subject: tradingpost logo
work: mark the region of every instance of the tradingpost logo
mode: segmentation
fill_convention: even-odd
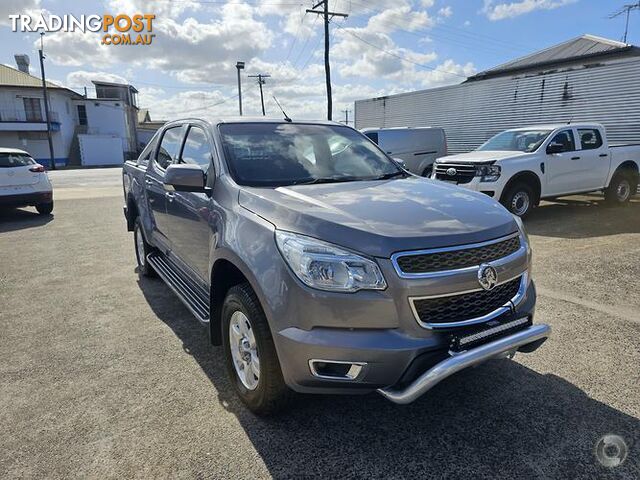
[[[22,14],[10,14],[9,18],[11,22],[12,32],[72,32],[79,31],[83,33],[88,32],[104,32],[101,38],[102,45],[150,45],[154,39],[153,26],[154,14],[136,14],[132,15],[122,14],[113,15],[109,14],[101,15],[46,15],[34,16]]]

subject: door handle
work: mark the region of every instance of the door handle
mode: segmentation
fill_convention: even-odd
[[[582,157],[576,156],[572,157],[571,156],[571,160],[578,160]]]
[[[174,199],[174,193],[172,192],[167,192],[166,191],[165,196],[169,202],[172,202]]]
[[[606,153],[601,153],[603,154],[599,154],[599,157],[606,157],[609,155]]]
[[[151,180],[147,179],[145,179],[145,184],[148,186],[152,186],[153,184],[153,182]]]

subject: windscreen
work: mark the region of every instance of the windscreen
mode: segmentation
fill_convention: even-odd
[[[519,130],[505,131],[491,138],[477,149],[479,151],[519,151],[529,153],[535,151],[544,141],[552,130],[538,130]]]
[[[364,136],[350,128],[330,125],[275,123],[239,123],[237,124],[223,124],[219,127],[222,138],[226,158],[233,177],[240,185],[259,186],[280,186],[297,184],[381,179],[403,174],[402,170]]]
[[[21,167],[25,166],[34,165],[35,161],[28,155],[23,153],[0,153],[0,168],[4,168]]]

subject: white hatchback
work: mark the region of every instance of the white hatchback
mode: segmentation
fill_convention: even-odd
[[[22,150],[9,148],[0,148],[0,207],[17,207],[34,206],[40,214],[47,215],[53,211],[53,192],[52,185],[43,166],[39,164],[26,152]]]

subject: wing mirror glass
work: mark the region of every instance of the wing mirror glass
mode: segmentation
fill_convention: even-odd
[[[171,164],[166,170],[163,183],[165,190],[187,192],[206,192],[206,178],[205,173],[198,165],[186,164]]]
[[[559,143],[553,142],[547,146],[547,151],[546,149],[547,154],[563,153],[564,149],[564,145]]]

